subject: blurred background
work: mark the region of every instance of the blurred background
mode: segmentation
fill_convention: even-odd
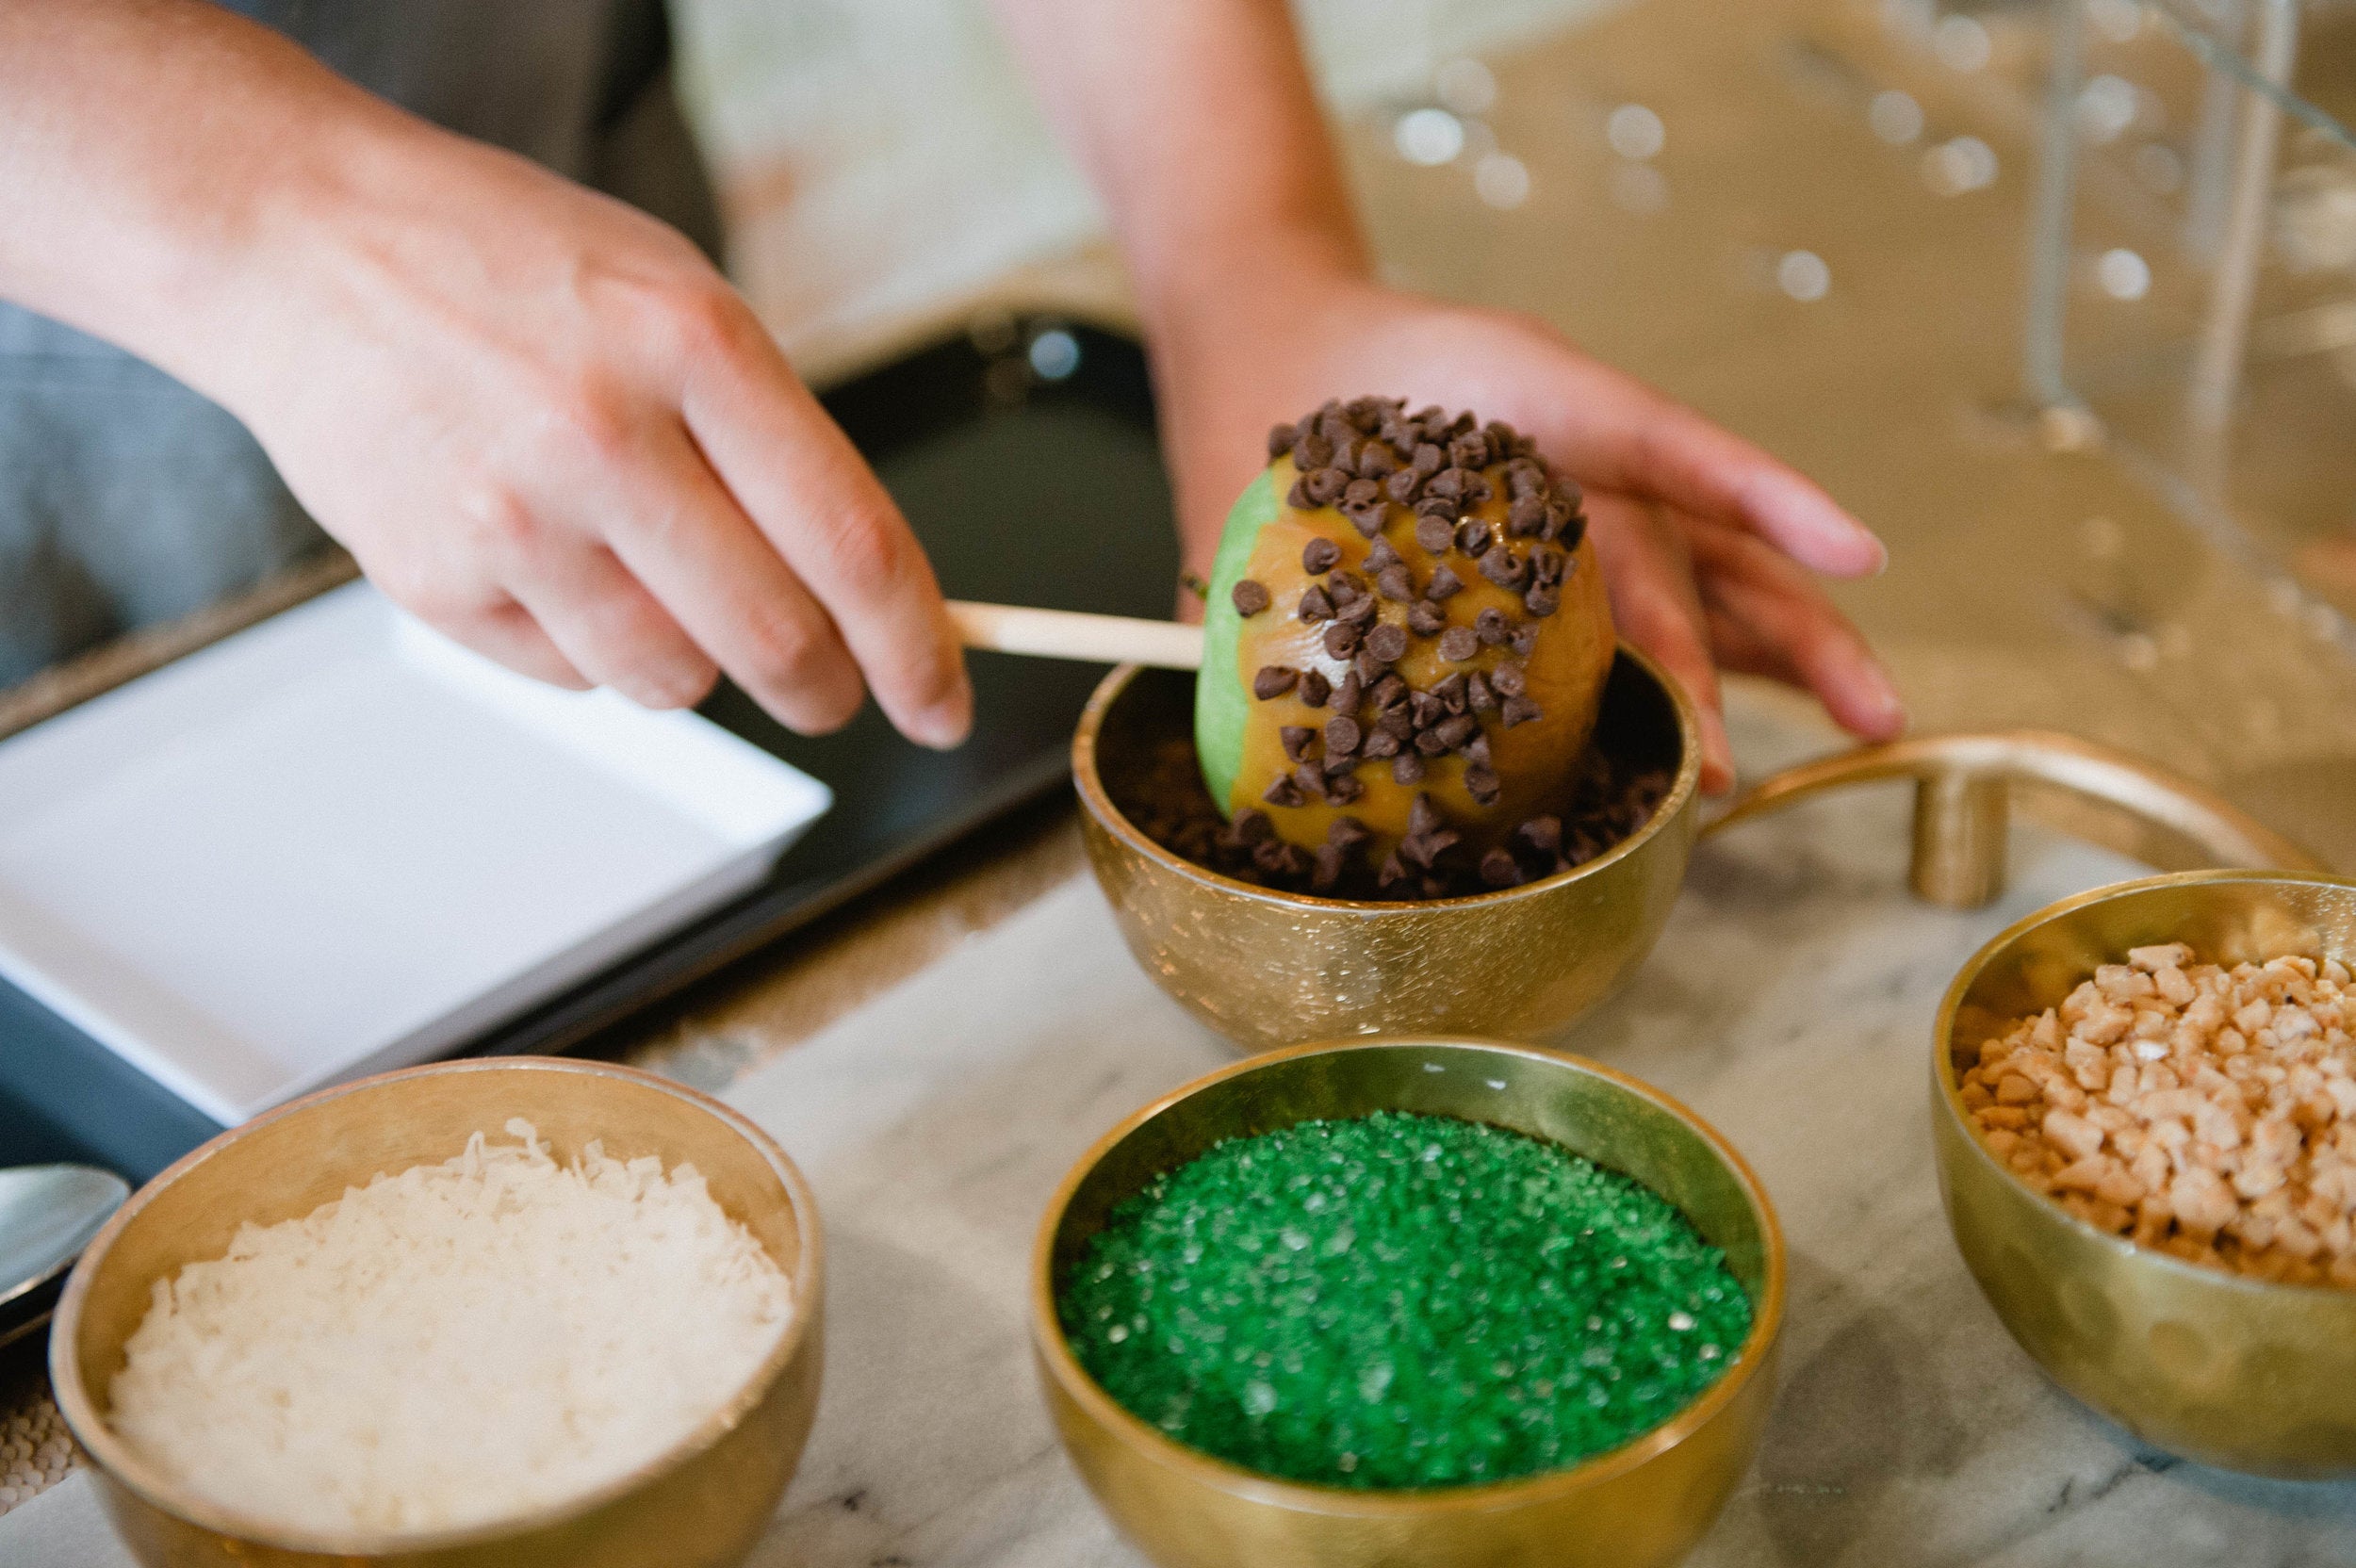
[[[2217,790],[2345,868],[2356,868],[2356,4],[2346,0],[1763,0],[1735,8],[1702,0],[1305,0],[1300,9],[1383,263],[1399,283],[1537,315],[1811,471],[1891,543],[1891,571],[1841,596],[1892,661],[1921,728],[2051,726],[2129,747]],[[1125,302],[1091,196],[1055,145],[981,7],[971,0],[679,0],[686,98],[723,179],[738,278],[810,377],[833,380],[958,323],[986,337],[1019,308],[1119,322]]]

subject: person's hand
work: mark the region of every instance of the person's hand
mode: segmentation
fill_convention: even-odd
[[[211,368],[208,387],[254,430],[303,505],[389,596],[447,634],[521,672],[565,686],[605,685],[655,708],[696,703],[723,670],[780,721],[804,733],[838,728],[860,707],[863,681],[899,729],[930,746],[955,745],[970,727],[972,694],[933,574],[916,540],[874,475],[800,382],[750,310],[685,238],[657,221],[501,152],[409,124],[373,144],[356,175],[294,204],[239,286],[253,289],[181,357]]]
[[[1535,438],[1543,453],[1580,483],[1618,629],[1677,677],[1701,710],[1705,791],[1722,792],[1734,779],[1716,677],[1718,667],[1764,675],[1813,692],[1841,726],[1865,739],[1890,739],[1903,729],[1906,714],[1890,681],[1857,629],[1828,600],[1808,573],[1855,578],[1880,570],[1886,556],[1877,539],[1802,475],[1629,377],[1579,351],[1543,322],[1437,303],[1329,269],[1304,268],[1293,278],[1263,267],[1243,288],[1195,294],[1199,306],[1155,333],[1157,374],[1189,568],[1205,576],[1227,509],[1262,463],[1267,430],[1332,400],[1381,394],[1503,420]]]

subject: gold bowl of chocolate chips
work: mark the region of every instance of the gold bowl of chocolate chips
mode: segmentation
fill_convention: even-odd
[[[1614,635],[1576,489],[1508,426],[1373,398],[1329,405],[1270,434],[1270,462],[1230,515],[1211,582],[1201,673],[1121,667],[1105,678],[1082,717],[1072,755],[1088,851],[1131,950],[1157,983],[1214,1029],[1253,1051],[1349,1035],[1432,1033],[1542,1037],[1565,1026],[1615,988],[1647,955],[1676,898],[1697,827],[1698,749],[1693,710],[1673,678]]]

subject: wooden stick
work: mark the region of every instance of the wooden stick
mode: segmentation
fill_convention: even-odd
[[[1203,656],[1203,631],[1200,626],[1118,616],[952,600],[947,605],[962,644],[971,648],[1100,662],[1131,662],[1175,669],[1200,669]]]

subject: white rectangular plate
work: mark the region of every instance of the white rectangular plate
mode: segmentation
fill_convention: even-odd
[[[230,1125],[293,1095],[354,1075],[428,1059],[750,887],[832,800],[826,786],[692,713],[650,713],[610,693],[568,694],[515,676],[417,625],[363,582],[329,594],[0,743],[0,973],[215,1119]]]

